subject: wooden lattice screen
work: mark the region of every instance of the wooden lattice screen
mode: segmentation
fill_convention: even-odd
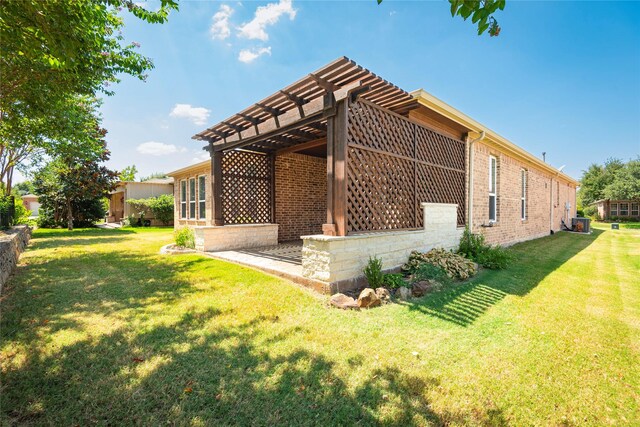
[[[347,232],[357,232],[396,229],[409,229],[423,227],[422,202],[458,203],[458,225],[465,225],[465,143],[435,132],[396,114],[380,108],[369,102],[361,100],[351,104],[348,116],[347,201]]]
[[[243,151],[229,151],[224,153],[222,160],[222,203],[223,215],[225,224],[238,224],[271,223],[273,220],[272,216],[271,197],[272,187],[271,183],[272,171],[272,164],[269,157],[262,154]]]

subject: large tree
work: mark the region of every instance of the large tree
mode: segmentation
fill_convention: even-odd
[[[36,174],[34,184],[41,206],[43,221],[49,221],[54,225],[60,225],[65,222],[69,230],[73,229],[74,223],[78,225],[89,225],[104,215],[102,211],[102,198],[106,197],[113,188],[118,179],[118,173],[110,170],[103,164],[111,157],[103,137],[106,133],[105,129],[96,128],[93,135],[102,146],[100,152],[90,156],[84,155],[80,157],[71,154],[58,156]]]
[[[604,196],[609,199],[618,200],[640,200],[640,157],[630,161],[617,171],[615,178],[610,184],[605,187],[604,192]]]
[[[2,75],[0,82],[0,158],[3,168],[1,172],[5,192],[9,193],[14,168],[24,165],[24,160],[37,158],[41,154],[58,151],[57,143],[75,139],[77,132],[76,124],[85,99],[94,99],[100,93],[112,95],[111,85],[119,81],[119,74],[129,74],[142,80],[153,66],[152,61],[137,52],[138,44],[134,42],[126,43],[122,34],[123,24],[122,13],[127,10],[137,17],[151,23],[165,23],[170,10],[178,8],[175,0],[160,0],[160,9],[154,13],[128,0],[97,0],[89,1],[67,0],[1,0],[0,5],[0,68]]]
[[[595,201],[607,198],[622,199],[628,198],[632,199],[635,197],[618,197],[625,195],[629,196],[633,194],[633,188],[640,187],[637,176],[638,160],[633,160],[625,164],[621,159],[611,158],[605,161],[603,165],[597,164],[592,164],[584,171],[580,180],[580,188],[578,194],[579,200],[582,206],[587,206]]]

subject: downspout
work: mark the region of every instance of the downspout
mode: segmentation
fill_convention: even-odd
[[[474,139],[468,140],[469,150],[469,191],[467,203],[468,208],[467,211],[469,216],[467,220],[469,231],[473,233],[473,196],[474,182],[473,178],[474,166],[473,145],[477,142],[483,140],[485,137],[485,131],[481,131],[479,137]]]

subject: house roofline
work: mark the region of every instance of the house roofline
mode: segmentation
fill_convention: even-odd
[[[580,185],[578,181],[538,158],[465,114],[422,89],[418,89],[409,93],[417,100],[419,104],[424,106],[465,127],[470,131],[479,134],[484,131],[486,136],[481,142],[487,142],[505,150],[530,163],[577,186]]]
[[[206,166],[210,165],[210,160],[206,160],[202,162],[201,162],[181,168],[171,172],[167,173],[168,176],[174,177],[175,175],[179,175],[194,169],[199,169]]]

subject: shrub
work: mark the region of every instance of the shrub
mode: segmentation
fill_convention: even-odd
[[[598,211],[596,206],[588,206],[583,209],[583,215],[590,218],[597,218],[598,214]]]
[[[174,232],[174,237],[176,245],[183,248],[194,249],[195,247],[195,239],[194,234],[192,229],[188,227],[177,229]]]
[[[577,209],[576,212],[576,216],[579,217],[585,217],[584,214],[585,216],[584,211],[584,209]]]
[[[408,287],[409,285],[404,279],[402,274],[398,273],[388,273],[383,275],[383,284],[387,287],[391,289],[397,289],[401,287]]]
[[[428,263],[422,263],[417,269],[413,275],[413,281],[417,282],[421,281],[430,280],[434,280],[442,284],[447,284],[451,282],[451,279],[447,273],[444,269],[436,265]]]
[[[382,286],[384,281],[384,275],[382,272],[382,262],[379,258],[375,257],[370,257],[368,262],[363,271],[364,274],[371,288],[376,289]]]
[[[476,260],[479,264],[486,268],[493,269],[505,269],[513,259],[511,251],[498,245],[486,247],[478,256]]]
[[[168,225],[173,220],[174,214],[174,195],[164,194],[157,197],[153,197],[145,199],[130,199],[126,201],[137,211],[138,211],[141,218],[141,222],[144,222],[144,218],[146,213],[150,212],[156,220],[161,221],[164,225]]]
[[[459,247],[457,253],[471,260],[475,260],[478,256],[487,246],[485,242],[485,236],[481,234],[477,234],[471,233],[468,227],[466,227],[461,237]]]
[[[412,252],[407,263],[402,266],[402,270],[410,274],[414,274],[424,263],[428,263],[440,267],[446,272],[448,277],[464,280],[474,275],[477,271],[476,265],[470,260],[458,254],[440,248],[434,249],[426,253],[422,253],[415,251]]]

